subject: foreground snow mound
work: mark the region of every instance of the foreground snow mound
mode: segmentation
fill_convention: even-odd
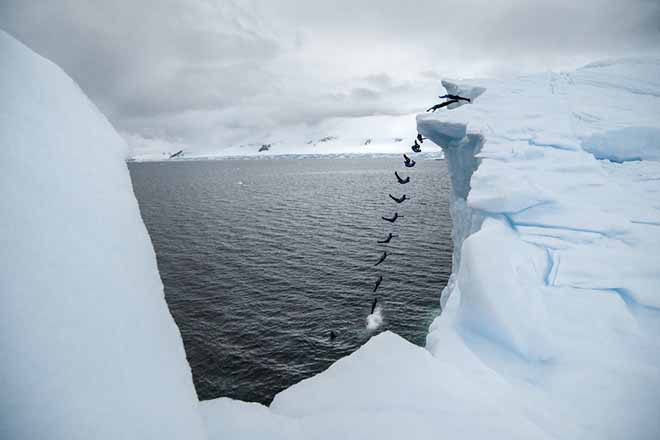
[[[70,78],[58,68],[0,31],[0,50],[3,66],[0,70],[0,144],[4,148],[0,172],[0,185],[4,190],[0,203],[0,352],[2,356],[0,415],[0,439],[197,439],[205,437],[189,369],[180,336],[166,306],[152,246],[140,216],[125,163],[126,146],[107,121]]]
[[[549,438],[538,427],[526,420],[518,410],[515,402],[506,400],[506,396],[471,383],[473,372],[454,367],[433,357],[429,352],[388,331],[375,337],[353,354],[338,361],[323,373],[299,383],[277,395],[270,407],[222,399],[201,403],[201,409],[211,439],[233,438],[258,439],[268,438],[305,439],[378,439],[425,438],[508,439]],[[478,374],[489,375],[488,369],[482,368]]]
[[[446,364],[442,369],[459,368],[471,375],[473,384],[517,402],[523,416],[556,439],[660,439],[660,341],[660,221],[658,143],[660,128],[660,63],[635,59],[595,64],[571,73],[535,75],[508,81],[484,81],[487,91],[474,105],[418,117],[418,131],[444,149],[452,182],[451,212],[454,224],[454,273],[442,296],[443,314],[432,323],[426,345],[431,353]],[[465,135],[454,127],[463,124]]]

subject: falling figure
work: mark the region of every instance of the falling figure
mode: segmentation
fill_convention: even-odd
[[[423,143],[424,139],[425,140],[427,139],[422,136],[422,135],[418,133],[417,137],[415,138],[421,143]]]
[[[414,145],[411,146],[411,150],[416,153],[422,152],[421,151],[421,147],[418,143],[416,139],[414,142]]]
[[[331,331],[330,334],[330,336],[329,336],[331,340],[334,340],[336,337],[336,335],[334,331]]]
[[[379,298],[375,297],[372,303],[371,314],[373,314],[376,308],[378,299]]]
[[[395,223],[398,218],[402,218],[405,216],[399,216],[397,211],[392,218],[388,218],[383,216],[382,219],[387,221],[391,223]]]
[[[399,198],[395,197],[391,194],[389,194],[389,197],[398,204],[402,203],[407,200],[409,200],[409,199],[405,193],[404,195]]]
[[[438,97],[442,99],[448,98],[446,99],[457,100],[462,100],[467,102],[471,102],[472,101],[468,98],[463,97],[456,95],[450,94],[446,94],[448,95],[440,96]]]
[[[374,265],[374,266],[378,266],[380,264],[386,259],[388,255],[386,251],[385,250],[379,259]]]
[[[408,168],[411,168],[415,166],[416,162],[413,160],[412,160],[408,162],[404,162],[404,166]]]
[[[384,244],[386,244],[390,242],[392,238],[397,237],[391,233],[389,233],[388,237],[386,239],[379,241],[377,241],[377,243]]]
[[[439,104],[437,104],[426,110],[427,112],[431,111],[434,112],[439,109],[454,103],[460,102],[456,99],[451,99],[449,100]]]
[[[373,289],[374,294],[375,293],[380,285],[383,279],[382,274],[377,280]]]
[[[395,175],[399,184],[406,184],[410,182],[410,177],[408,176],[404,179],[400,177],[396,171],[395,170]]]

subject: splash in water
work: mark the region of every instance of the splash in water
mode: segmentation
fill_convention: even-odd
[[[367,316],[366,321],[366,326],[367,330],[371,331],[375,331],[382,325],[384,320],[381,307],[376,307],[375,311],[371,314]]]

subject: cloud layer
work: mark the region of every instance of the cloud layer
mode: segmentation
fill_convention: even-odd
[[[424,106],[439,89],[439,76],[466,77],[500,75],[573,67],[600,58],[660,52],[660,2],[652,0],[617,1],[613,0],[556,1],[419,0],[415,2],[347,0],[329,2],[281,0],[223,1],[191,0],[90,2],[82,0],[35,1],[5,0],[0,6],[0,26],[43,55],[55,61],[76,80],[119,130],[133,138],[162,140],[217,151],[255,132],[266,131],[283,124],[313,124],[328,117],[409,113]]]

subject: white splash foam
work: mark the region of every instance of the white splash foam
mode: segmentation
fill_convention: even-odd
[[[375,312],[367,316],[366,321],[366,328],[370,331],[374,331],[379,328],[382,324],[384,320],[381,307],[376,307]]]

